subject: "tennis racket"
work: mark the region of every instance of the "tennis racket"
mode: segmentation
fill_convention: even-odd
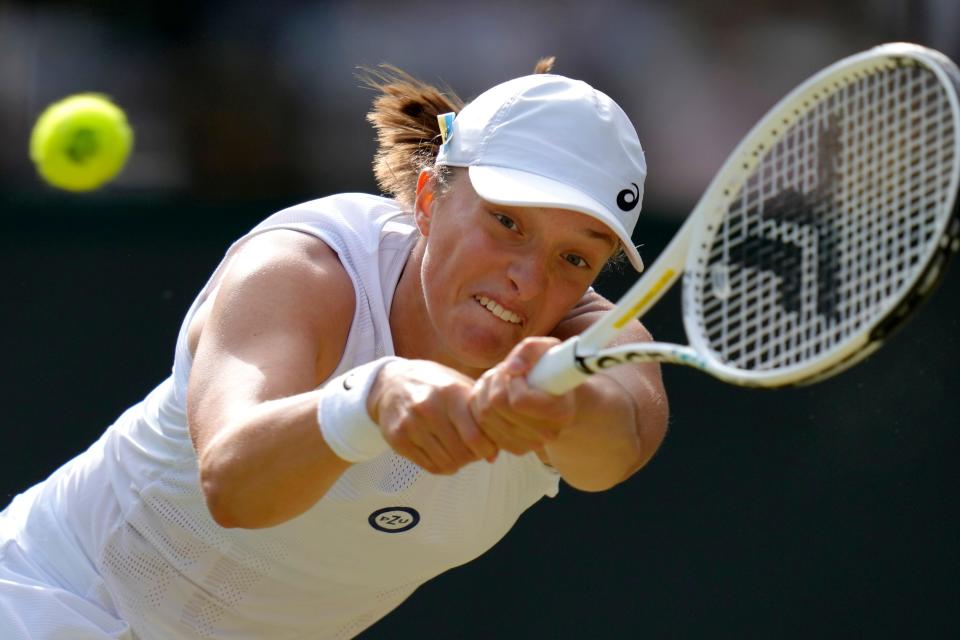
[[[583,333],[549,350],[530,373],[530,384],[556,394],[568,391],[599,371],[629,362],[657,361],[692,366],[731,384],[754,387],[775,387],[813,383],[844,370],[879,348],[931,293],[960,244],[956,198],[960,176],[960,113],[957,96],[960,72],[944,54],[917,45],[892,42],[846,58],[817,73],[782,99],[737,146],[670,244],[609,313]],[[606,347],[622,328],[653,306],[682,272],[682,316],[689,345],[649,342]]]

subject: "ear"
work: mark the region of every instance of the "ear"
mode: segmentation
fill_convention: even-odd
[[[432,217],[432,207],[436,183],[433,177],[433,173],[431,169],[424,169],[419,173],[414,206],[414,216],[418,229],[425,238],[429,235],[430,224]]]

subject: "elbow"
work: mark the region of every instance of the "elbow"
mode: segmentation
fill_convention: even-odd
[[[200,485],[208,513],[216,524],[224,528],[243,528],[243,523],[230,497],[230,493],[224,482],[211,470],[201,465],[200,474]]]
[[[607,463],[602,466],[603,473],[568,474],[563,476],[566,483],[577,490],[589,493],[600,493],[611,489],[628,480],[652,458],[654,452],[644,449],[638,437],[636,448],[633,455],[628,459],[622,459],[616,464]]]
[[[660,402],[649,410],[636,420],[633,442],[633,453],[624,473],[605,482],[598,482],[588,486],[576,487],[581,490],[596,492],[608,490],[628,480],[635,474],[642,469],[652,460],[665,438],[668,427],[669,413],[665,402]]]
[[[245,493],[221,466],[205,458],[201,458],[199,472],[201,489],[208,512],[214,522],[222,528],[236,528],[253,529],[262,528],[268,525],[256,519],[251,511],[246,506],[246,501],[242,499]]]
[[[224,506],[223,502],[214,497],[205,491],[205,497],[208,511],[213,521],[219,526],[226,529],[239,528],[252,528],[254,527],[245,526],[241,519],[237,517],[235,511]]]
[[[589,478],[569,478],[564,475],[564,481],[573,488],[586,493],[599,493],[611,489],[621,483],[626,477],[621,479],[588,477]]]
[[[669,420],[669,412],[665,401],[657,404],[655,408],[647,413],[637,422],[636,435],[636,456],[634,462],[620,482],[627,480],[649,463],[661,446],[666,436]]]
[[[663,442],[668,428],[669,409],[663,393],[652,396],[655,400],[641,408],[632,403],[630,412],[616,422],[622,426],[617,429],[616,444],[613,448],[605,448],[605,453],[593,459],[581,459],[580,463],[561,471],[564,481],[573,488],[587,493],[597,493],[609,490],[626,481],[650,462]]]
[[[633,420],[635,437],[635,461],[624,480],[628,478],[647,464],[657,452],[665,439],[668,428],[670,411],[668,399],[661,380],[658,375],[655,381],[647,381],[647,387],[645,401],[635,403],[634,408]]]

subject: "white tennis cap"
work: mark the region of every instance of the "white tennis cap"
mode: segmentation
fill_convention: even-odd
[[[480,197],[495,204],[569,209],[587,214],[603,222],[618,236],[630,261],[639,272],[643,269],[643,263],[631,237],[640,212],[646,168],[644,154],[635,130],[625,113],[611,98],[583,82],[552,74],[536,74],[508,81],[489,89],[471,102],[451,120],[450,114],[440,116],[444,139],[436,160],[437,165],[467,167],[473,187]]]

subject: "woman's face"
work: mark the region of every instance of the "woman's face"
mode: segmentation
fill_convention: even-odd
[[[455,171],[449,190],[440,197],[432,193],[432,179],[420,192],[415,213],[425,243],[420,278],[428,316],[439,344],[435,345],[451,361],[466,367],[486,369],[500,362],[523,337],[549,334],[588,288],[618,246],[616,237],[604,224],[585,214],[568,210],[495,205],[481,199],[473,189],[466,171]]]

